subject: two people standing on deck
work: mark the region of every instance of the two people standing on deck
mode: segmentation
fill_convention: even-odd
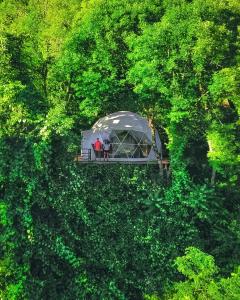
[[[98,137],[94,144],[94,149],[96,157],[97,158],[101,158],[102,150],[103,152],[104,160],[108,160],[109,158],[109,154],[111,146],[110,141],[108,139],[104,139],[103,142],[103,144],[99,139]]]

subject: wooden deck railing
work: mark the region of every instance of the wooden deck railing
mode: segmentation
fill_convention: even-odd
[[[81,152],[81,154],[79,153],[76,154],[74,158],[74,161],[91,161],[92,155],[92,150],[90,149],[82,149]]]

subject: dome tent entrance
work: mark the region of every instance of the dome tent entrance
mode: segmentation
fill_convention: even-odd
[[[110,161],[127,161],[132,162],[143,161],[157,161],[157,155],[156,151],[161,154],[161,141],[156,130],[155,135],[156,140],[155,142],[156,148],[154,149],[152,141],[152,132],[150,127],[149,127],[147,119],[140,116],[138,114],[126,111],[120,111],[101,118],[94,124],[91,130],[83,131],[82,134],[82,156],[83,160],[94,160],[96,159],[94,151],[92,146],[98,137],[102,143],[106,138],[111,142]]]

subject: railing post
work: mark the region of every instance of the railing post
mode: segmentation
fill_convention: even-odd
[[[91,149],[88,149],[88,160],[91,161]]]

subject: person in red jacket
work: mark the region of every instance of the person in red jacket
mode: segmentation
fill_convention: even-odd
[[[94,149],[96,157],[97,158],[101,158],[102,146],[102,144],[100,140],[99,139],[98,137],[94,144]]]

